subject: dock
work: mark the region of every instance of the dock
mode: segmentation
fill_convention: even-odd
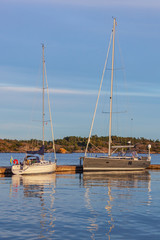
[[[57,165],[56,168],[56,173],[60,174],[61,173],[82,173],[83,171],[83,166],[81,165]],[[1,166],[0,169],[0,174],[7,175],[12,175],[11,168],[11,166]]]
[[[81,165],[57,165],[56,168],[56,173],[65,172],[70,172],[79,173],[83,173],[83,166]]]
[[[11,168],[11,166],[1,166],[0,169],[0,174],[7,175],[12,175]]]
[[[153,169],[158,170],[159,169],[160,171],[160,164],[150,164],[148,168],[146,169]]]
[[[71,174],[76,173],[74,174],[79,173],[83,173],[83,166],[81,165],[57,165],[56,168],[56,173],[58,174],[73,173]],[[11,168],[11,166],[1,166],[0,169],[0,174],[7,175],[5,176],[9,175],[12,175]],[[150,164],[150,166],[146,169],[153,170],[160,170],[160,164]]]

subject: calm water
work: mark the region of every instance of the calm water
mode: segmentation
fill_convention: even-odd
[[[109,239],[113,240],[125,239],[129,240],[148,239],[160,239],[160,232],[159,228],[160,218],[160,171],[152,171],[147,172],[125,173],[114,173],[97,175],[95,174],[55,174],[31,176],[17,176],[7,177],[1,176],[0,181],[0,239]],[[73,154],[63,155],[59,154],[57,157],[59,160],[58,164],[79,164],[79,154]],[[9,161],[11,154],[0,154],[0,165],[9,165]],[[152,163],[160,163],[160,155],[152,155]],[[21,159],[25,154],[12,154],[13,158]]]

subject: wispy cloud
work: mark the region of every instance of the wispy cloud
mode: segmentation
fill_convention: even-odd
[[[119,92],[118,95],[125,96],[126,95],[136,97],[145,97],[156,98],[160,98],[160,93],[153,92],[149,93],[151,92],[130,92],[126,93],[122,92]]]
[[[72,95],[96,95],[98,94],[98,90],[93,90],[71,89],[66,89],[54,88],[56,89],[51,88],[50,90],[49,88],[49,93],[52,94]],[[31,93],[41,93],[42,91],[42,89],[40,88],[16,86],[2,86],[1,84],[0,89],[0,91],[10,92]],[[156,90],[151,92],[144,91],[146,92],[136,92],[132,91],[126,92],[116,92],[117,95],[121,96],[125,96],[142,97],[160,98],[160,92],[159,94]],[[106,94],[106,92],[102,91],[101,94]]]
[[[69,89],[62,89],[54,88],[56,89],[51,88],[50,90],[49,88],[49,93],[59,94],[63,94],[78,95],[93,95],[97,94],[97,91],[91,90],[85,90]],[[29,93],[41,93],[42,91],[42,89],[40,88],[29,87],[13,86],[1,86],[0,89],[0,91],[14,92]]]
[[[90,7],[125,7],[148,8],[155,8],[160,7],[160,1],[158,0],[136,0],[132,1],[128,0],[89,0],[23,0],[23,5],[24,3],[27,4],[40,4],[63,5],[79,6]],[[2,1],[10,3],[22,3],[22,0],[2,0]]]

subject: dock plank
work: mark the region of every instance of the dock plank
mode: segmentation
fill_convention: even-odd
[[[160,169],[160,164],[150,164],[148,168],[146,169],[156,169],[154,170],[158,169],[156,170]]]
[[[77,173],[82,173],[83,171],[83,166],[79,165],[57,165],[56,168],[56,172],[68,172],[66,171],[72,172],[70,171]]]
[[[12,175],[10,174],[12,174],[11,170],[11,166],[1,166],[0,169],[0,174]]]

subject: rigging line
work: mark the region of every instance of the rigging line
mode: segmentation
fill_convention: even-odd
[[[101,81],[98,94],[96,104],[94,113],[93,117],[90,131],[87,144],[85,152],[85,157],[88,149],[88,146],[90,142],[91,135],[93,126],[96,113],[99,99],[100,94],[102,85],[105,72],[107,62],[110,48],[111,43],[113,34],[113,32],[111,32],[110,40],[108,49],[106,58],[103,70]]]
[[[123,70],[122,72],[123,72],[124,85],[126,90],[126,93],[128,93],[128,88],[126,74],[124,61],[121,48],[120,45],[118,33],[117,34],[117,39],[116,37],[118,48],[119,48],[120,58]],[[128,94],[127,94],[126,99],[126,103],[125,106],[126,104],[126,109],[130,109],[130,103]],[[130,118],[132,117],[128,116],[130,120]],[[129,123],[129,120],[128,121]]]
[[[55,145],[54,139],[53,126],[52,121],[51,110],[50,105],[49,94],[48,85],[47,76],[46,69],[46,65],[44,65],[45,70],[46,84],[47,92],[48,100],[49,112],[50,116],[51,130],[52,134],[53,146],[55,161],[56,160],[56,156]]]
[[[117,89],[118,89],[117,72],[115,70],[114,72],[114,76],[115,90],[116,93],[115,96],[116,110],[118,114],[119,111],[119,104],[118,93]],[[116,116],[115,122],[116,128],[116,132],[118,136],[119,134],[119,118],[117,114]],[[115,56],[117,53],[117,47],[115,44]],[[115,67],[117,63],[117,61],[116,56],[115,58]],[[117,36],[117,30],[116,32],[116,38]]]
[[[103,99],[104,97],[102,109],[102,114],[105,110],[105,108],[107,112],[108,104],[108,100],[107,102],[108,98],[108,95],[107,88],[106,89]],[[107,87],[108,84],[107,80],[105,84]],[[104,89],[105,89],[105,88],[104,87]],[[106,119],[105,118],[105,120],[106,120]],[[106,131],[107,131],[107,130],[106,129]]]
[[[120,46],[118,33],[116,30],[116,34],[117,38],[116,39],[118,46],[120,54],[120,55],[121,62],[122,66],[123,71],[125,69],[125,67],[123,58],[122,51]],[[125,74],[123,75],[127,75],[125,73],[125,71],[123,73]],[[126,80],[126,76],[125,77],[125,81]]]
[[[112,141],[111,137],[112,131],[112,103],[113,89],[113,85],[114,69],[114,55],[115,39],[115,32],[116,20],[114,17],[113,26],[113,36],[112,51],[112,65],[111,80],[111,84],[110,99],[110,111],[109,126],[109,137],[108,152],[108,156],[112,155],[111,154],[111,145]]]
[[[27,130],[28,134],[27,133],[28,137],[28,138],[32,138],[33,136],[33,132],[35,135],[35,132],[33,130],[33,124],[30,123],[32,122],[34,117],[35,117],[35,111],[37,104],[38,100],[37,102],[37,97],[35,93],[32,99],[32,103],[31,107],[32,105],[31,111],[29,123],[28,128],[28,132]],[[41,60],[38,66],[38,71],[35,81],[35,90],[38,89],[42,89],[39,86],[39,80],[41,77],[41,67],[42,65]],[[28,148],[26,151],[29,150]],[[38,135],[37,138],[39,138]]]
[[[44,79],[45,73],[44,68],[45,64],[44,51],[44,44],[42,44],[42,55],[43,69],[43,76],[42,74],[43,78],[43,83],[42,98],[43,99],[42,106],[42,121],[43,119],[42,128],[43,142],[43,147],[44,145],[44,118],[45,116],[44,109],[45,111],[44,106],[44,92],[45,94],[44,85]],[[44,154],[42,158],[43,160],[44,158]]]
[[[124,70],[123,66],[122,68],[114,68],[114,71],[119,70]],[[112,71],[112,69],[110,68],[106,68],[106,70],[108,70]]]
[[[127,111],[122,111],[120,112],[111,112],[114,113],[118,114],[123,113],[127,113]],[[103,112],[101,113],[105,113],[108,114],[106,113],[110,114],[110,112],[101,111]]]
[[[107,154],[103,151],[101,151],[101,149],[97,147],[91,142],[90,143],[92,146],[93,144],[93,148],[94,147],[104,154]]]
[[[42,121],[40,120],[32,120],[32,122],[41,122],[42,124]],[[46,120],[43,122],[50,122],[50,120]]]

